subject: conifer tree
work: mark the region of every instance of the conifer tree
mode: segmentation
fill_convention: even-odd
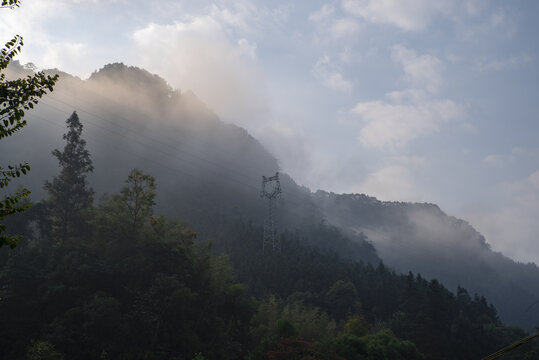
[[[64,241],[70,236],[80,234],[84,227],[87,212],[93,201],[93,191],[89,186],[87,180],[87,174],[93,171],[93,167],[89,152],[85,149],[86,141],[81,138],[83,127],[76,112],[71,115],[66,121],[68,132],[62,136],[66,143],[63,151],[56,149],[51,153],[58,159],[61,170],[60,174],[51,181],[47,181],[44,186],[49,195],[49,203],[53,226],[53,233],[57,239]]]

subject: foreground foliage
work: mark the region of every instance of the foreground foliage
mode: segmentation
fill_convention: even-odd
[[[17,34],[0,49],[0,140],[14,134],[28,124],[24,119],[25,111],[33,108],[40,98],[48,92],[52,91],[59,76],[48,76],[41,72],[25,78],[13,80],[7,80],[4,72],[15,55],[19,53],[23,45],[23,38]],[[13,249],[17,246],[20,236],[7,233],[7,227],[3,220],[7,217],[26,210],[29,205],[23,201],[31,194],[27,188],[20,188],[14,193],[9,195],[0,193],[0,240],[0,247],[7,245]],[[7,187],[10,182],[30,171],[29,163],[21,163],[16,165],[9,165],[5,167],[0,164],[0,189]],[[0,8],[13,8],[19,6],[20,0],[1,0]]]

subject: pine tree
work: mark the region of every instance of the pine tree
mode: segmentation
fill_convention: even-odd
[[[46,182],[44,188],[49,194],[48,202],[50,207],[53,226],[53,233],[57,240],[65,241],[71,236],[80,234],[85,227],[87,212],[93,201],[93,191],[88,185],[87,174],[93,171],[93,167],[89,152],[85,149],[86,141],[81,138],[83,127],[76,112],[71,115],[66,121],[68,132],[62,136],[66,143],[63,151],[56,149],[51,153],[58,159],[61,170],[60,174],[51,181]]]

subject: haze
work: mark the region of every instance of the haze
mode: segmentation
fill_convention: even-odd
[[[538,46],[535,38],[539,31],[536,19],[539,7],[536,1],[409,1],[405,7],[401,1],[305,1],[301,2],[225,1],[144,1],[66,0],[38,1],[27,0],[16,11],[3,10],[0,26],[0,40],[6,42],[15,32],[25,37],[25,45],[18,61],[35,64],[39,68],[57,68],[85,79],[106,63],[117,62],[139,66],[164,77],[177,90],[191,90],[223,120],[246,128],[276,156],[282,169],[308,188],[340,192],[361,192],[386,200],[433,202],[450,214],[471,222],[493,248],[516,260],[539,262],[539,161]]]

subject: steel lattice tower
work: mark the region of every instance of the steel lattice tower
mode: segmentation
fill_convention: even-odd
[[[263,254],[267,247],[269,247],[275,252],[281,252],[281,245],[276,233],[275,210],[275,202],[277,198],[281,193],[281,190],[278,171],[274,176],[268,177],[263,176],[262,187],[259,197],[268,199],[268,214],[264,224],[263,235]]]

